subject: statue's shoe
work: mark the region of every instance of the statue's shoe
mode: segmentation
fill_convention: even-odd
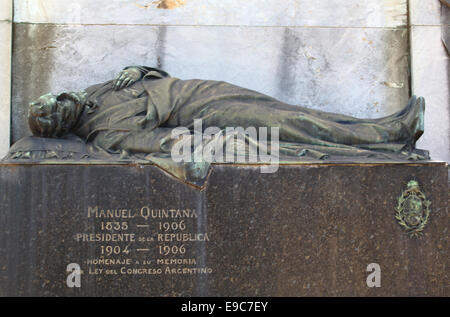
[[[385,117],[381,118],[378,119],[379,123],[382,124],[387,124],[395,122],[401,120],[409,113],[416,103],[417,101],[417,97],[413,95],[408,101],[407,105],[403,108],[397,112]]]
[[[411,145],[415,145],[416,142],[424,132],[424,119],[425,105],[425,101],[423,97],[417,97],[411,105],[411,107],[404,116],[402,120],[406,127],[408,131],[409,135],[411,139]]]
[[[423,97],[412,96],[405,107],[401,110],[387,117],[379,119],[378,123],[390,126],[392,126],[393,130],[397,131],[397,141],[406,141],[411,148],[414,148],[416,142],[424,132],[424,121],[425,101]]]

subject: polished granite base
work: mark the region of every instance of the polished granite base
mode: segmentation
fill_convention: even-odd
[[[214,165],[203,187],[197,187],[181,182],[155,166],[147,164],[0,164],[0,296],[316,296],[449,296],[448,209],[447,164],[438,162],[385,163],[310,163],[281,165],[275,174],[262,174],[258,165]],[[409,235],[395,217],[398,200],[412,179],[418,183],[421,191],[431,203],[429,218],[419,238]],[[378,264],[380,269],[380,287],[369,287],[367,266],[372,263]]]

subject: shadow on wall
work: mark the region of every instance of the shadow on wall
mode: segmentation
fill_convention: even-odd
[[[441,0],[442,4],[444,4],[442,7],[441,15],[442,33],[442,40],[448,54],[450,55],[450,26],[448,25],[450,22],[450,0]]]

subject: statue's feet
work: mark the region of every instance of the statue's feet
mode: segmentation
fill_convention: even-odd
[[[397,112],[383,118],[377,119],[378,120],[380,124],[391,124],[396,122],[403,121],[405,117],[412,112],[416,104],[418,98],[417,97],[413,95],[408,101],[407,105],[403,108]]]
[[[412,144],[410,144],[414,146],[416,142],[424,132],[424,121],[425,101],[423,97],[419,97],[414,99],[411,107],[404,117],[403,122],[407,127]]]
[[[416,142],[424,132],[424,120],[425,102],[423,97],[418,97],[412,96],[405,108],[391,116],[382,119],[380,122],[391,126],[395,132],[395,137],[394,141],[406,141],[411,149],[415,148],[415,144]]]

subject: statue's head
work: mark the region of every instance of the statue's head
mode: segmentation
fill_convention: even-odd
[[[40,97],[36,100],[30,103],[28,114],[28,121],[30,129],[35,136],[42,137],[61,137],[68,133],[75,123],[78,116],[77,106],[81,105],[78,96],[74,93],[63,93],[57,96],[52,94],[47,94]]]

